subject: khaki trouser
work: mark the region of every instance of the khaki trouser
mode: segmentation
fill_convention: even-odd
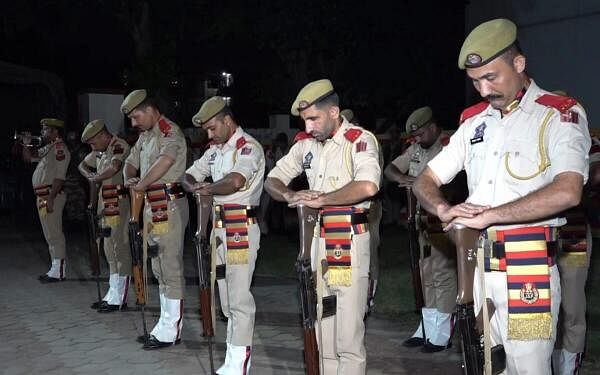
[[[431,235],[421,230],[419,236],[419,240],[421,251],[421,258],[420,262],[423,292],[425,307],[437,309],[440,313],[453,313],[456,307],[457,285],[456,260],[453,247],[445,234],[435,234]],[[446,241],[430,241],[430,236],[446,236]],[[425,257],[426,248],[430,249],[430,255]]]
[[[328,287],[324,279],[324,296],[335,294],[337,298],[337,306],[336,315],[323,319],[321,326],[321,333],[316,335],[319,342],[319,349],[323,357],[324,375],[334,374],[345,375],[361,375],[366,373],[366,351],[364,343],[365,328],[363,320],[367,308],[366,303],[368,291],[368,278],[370,262],[370,232],[353,235],[351,248],[352,276],[352,283],[350,287],[340,286]],[[316,270],[316,262],[326,258],[325,243],[325,238],[314,238],[312,252],[313,270]],[[317,323],[317,333],[319,328]]]
[[[51,259],[66,259],[66,250],[65,237],[62,228],[62,217],[64,208],[66,201],[66,194],[64,192],[57,194],[54,200],[53,213],[47,213],[43,216],[38,212],[45,239],[48,245],[49,252]],[[36,202],[41,198],[37,198]]]
[[[216,265],[226,264],[226,274],[224,279],[218,280],[219,293],[222,311],[228,319],[226,343],[238,346],[252,346],[256,307],[254,298],[250,291],[250,287],[260,244],[260,229],[258,224],[250,224],[248,228],[249,253],[248,264],[239,264],[231,265],[226,263],[226,239],[225,228],[214,228],[211,235],[211,243],[216,240],[217,235],[223,243],[216,249]]]
[[[557,337],[555,349],[564,349],[572,353],[580,353],[584,351],[586,335],[586,301],[585,288],[589,267],[589,263],[592,252],[592,240],[589,225],[587,231],[587,264],[582,267],[567,266],[564,258],[558,256],[558,267],[560,274],[561,290],[562,302],[560,308]]]
[[[151,259],[153,273],[159,282],[159,293],[164,295],[170,299],[183,299],[184,295],[183,254],[185,229],[187,225],[189,217],[189,208],[187,198],[183,197],[169,202],[167,207],[168,211],[168,232],[160,235],[150,235],[151,243],[155,241],[159,246],[158,256]],[[152,215],[150,205],[146,204],[144,208],[144,219],[150,224]]]
[[[120,198],[118,203],[119,205],[119,223],[111,227],[111,232],[110,236],[103,239],[104,247],[104,251],[109,267],[110,274],[119,274],[119,276],[131,276],[132,272],[132,266],[131,251],[129,245],[128,226],[128,222],[130,214],[130,204],[128,198]],[[103,210],[103,200],[100,192],[98,204],[98,215],[101,215]]]

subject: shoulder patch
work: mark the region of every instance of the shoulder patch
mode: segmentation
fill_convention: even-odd
[[[309,134],[303,131],[299,131],[295,136],[293,141],[294,143],[305,139],[313,138],[312,135]]]
[[[64,143],[60,142],[56,142],[55,145],[56,149],[59,150],[60,150],[64,149]]]
[[[241,149],[241,155],[250,155],[252,151],[252,150],[251,146],[246,146]]]
[[[469,107],[464,110],[463,111],[460,116],[459,123],[460,124],[464,123],[469,118],[473,117],[482,112],[488,107],[489,103],[487,101],[483,101]]]
[[[535,102],[542,105],[555,108],[564,114],[572,107],[577,104],[577,100],[571,97],[556,95],[549,94],[545,94],[536,99]]]
[[[440,141],[442,145],[443,146],[447,146],[449,144],[450,140],[451,139],[447,136],[443,136],[445,137],[442,137],[441,141]]]
[[[240,149],[241,148],[248,142],[246,140],[243,136],[239,138],[236,143],[236,149]]]
[[[363,141],[358,141],[360,142],[356,143],[356,152],[362,152],[366,151],[367,147],[367,142]]]
[[[348,129],[344,134],[344,137],[353,143],[360,137],[363,132],[359,129],[355,128],[350,128],[352,129]]]
[[[167,137],[171,135],[172,133],[172,126],[168,123],[170,122],[166,121],[163,117],[163,119],[159,120],[159,128],[162,133]]]

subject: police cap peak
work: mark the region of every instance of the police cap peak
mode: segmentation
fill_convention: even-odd
[[[484,65],[496,58],[514,44],[517,38],[517,27],[512,21],[503,18],[499,18],[481,24],[471,31],[465,40],[460,51],[458,62],[459,69],[472,68],[476,68]]]
[[[40,125],[43,126],[49,126],[59,128],[64,128],[64,124],[65,125],[64,121],[56,118],[42,118],[40,121]]]
[[[348,122],[351,122],[354,118],[354,114],[352,110],[350,109],[345,109],[340,112],[340,115],[344,117]]]
[[[295,116],[299,116],[300,112],[335,92],[330,80],[326,79],[322,79],[315,81],[309,83],[301,89],[291,107],[291,113]]]
[[[213,96],[204,102],[198,112],[192,118],[192,122],[195,126],[200,127],[222,111],[227,105],[226,101],[223,97],[219,96]]]
[[[126,115],[130,114],[131,112],[147,98],[147,91],[144,89],[139,89],[131,92],[127,96],[122,103],[120,108],[122,113]]]
[[[409,135],[412,131],[413,132],[430,123],[433,119],[433,114],[432,110],[429,106],[425,106],[417,109],[411,113],[406,122],[406,131]]]
[[[105,129],[105,125],[104,120],[100,119],[96,119],[88,123],[85,127],[82,133],[81,137],[81,141],[84,143],[88,141],[92,138],[98,134],[104,129]]]

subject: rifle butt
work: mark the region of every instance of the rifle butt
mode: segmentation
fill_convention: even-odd
[[[214,328],[212,324],[211,296],[211,292],[209,288],[200,288],[200,308],[202,321],[203,331],[203,337],[214,337]]]
[[[132,269],[133,273],[134,281],[135,285],[136,303],[143,306],[146,304],[144,287],[142,269],[140,265],[134,265]]]
[[[311,329],[305,329],[303,333],[304,343],[304,356],[306,371],[307,375],[320,375],[319,364],[319,355],[317,343],[316,339],[315,328]]]

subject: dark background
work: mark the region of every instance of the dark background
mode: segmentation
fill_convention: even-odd
[[[412,110],[421,105],[432,105],[444,127],[455,128],[458,116],[464,105],[464,74],[457,68],[456,60],[464,35],[466,1],[370,1],[288,1],[126,0],[22,0],[4,3],[0,15],[0,60],[53,73],[63,80],[67,100],[64,109],[44,105],[26,106],[46,95],[45,89],[36,90],[0,80],[0,98],[4,103],[4,111],[13,126],[5,126],[3,132],[10,133],[15,128],[36,130],[40,116],[66,117],[71,129],[79,130],[84,125],[77,123],[77,94],[90,89],[102,89],[127,92],[141,87],[155,90],[166,103],[165,112],[182,126],[191,126],[190,119],[204,95],[203,80],[216,78],[223,69],[234,75],[235,82],[232,93],[236,115],[245,127],[267,127],[269,113],[289,113],[289,107],[299,89],[310,80],[331,78],[342,100],[342,107],[351,107],[366,127],[373,128],[376,118],[387,118],[402,125]]]

